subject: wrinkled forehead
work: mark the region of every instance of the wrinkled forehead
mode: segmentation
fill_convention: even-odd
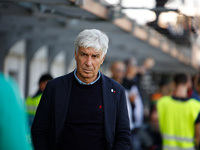
[[[102,55],[103,54],[102,50],[97,50],[96,48],[90,47],[86,48],[84,47],[80,47],[79,46],[78,51],[86,53],[98,54]]]

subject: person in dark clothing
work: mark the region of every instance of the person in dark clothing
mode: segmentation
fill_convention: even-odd
[[[199,101],[200,101],[200,76],[198,76],[196,83],[194,85],[193,91],[192,92],[192,96],[191,94],[192,98],[193,98]]]
[[[128,114],[124,89],[121,85],[112,79],[102,74],[99,69],[105,58],[107,52],[109,39],[105,33],[95,29],[86,29],[79,33],[75,42],[75,51],[76,69],[72,72],[66,75],[57,78],[49,82],[46,87],[37,110],[31,131],[32,133],[33,144],[36,150],[115,150],[126,150],[130,149],[130,131]]]
[[[132,142],[131,150],[142,150],[142,147],[143,143],[149,143],[147,142],[146,141],[146,136],[145,132],[142,132],[141,127],[143,123],[143,104],[142,100],[137,84],[138,80],[137,76],[138,72],[137,60],[133,57],[132,57],[125,60],[126,70],[122,85],[124,86],[127,100],[127,105],[129,116],[130,124],[130,128],[132,132],[131,136]]]
[[[159,130],[158,117],[156,106],[156,102],[152,102],[150,108],[150,113],[148,122],[146,123],[145,124],[142,128],[147,135],[148,135],[149,139],[148,141],[149,141],[148,149],[151,150],[162,150],[162,138]]]
[[[153,57],[147,57],[143,62],[142,66],[139,67],[137,76],[138,78],[138,88],[141,95],[142,101],[143,99],[144,111],[144,122],[146,122],[147,121],[149,117],[150,103],[150,95],[152,95],[156,90],[156,85],[153,79],[152,69],[155,64],[155,61]]]
[[[42,94],[46,86],[47,82],[53,79],[52,75],[48,73],[46,73],[42,75],[39,80],[38,85],[38,91],[32,96],[35,97],[39,95]]]

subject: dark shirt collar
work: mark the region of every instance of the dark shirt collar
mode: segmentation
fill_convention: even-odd
[[[188,101],[190,98],[189,97],[185,98],[183,98],[172,96],[172,98],[178,101]]]

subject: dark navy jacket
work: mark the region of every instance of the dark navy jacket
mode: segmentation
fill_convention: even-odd
[[[69,73],[69,74],[62,76],[50,81],[47,85],[43,94],[39,105],[36,114],[31,130],[33,143],[36,150],[56,150],[60,140],[64,126],[67,113],[68,106],[71,90],[73,78],[73,72]],[[101,74],[102,82],[102,90],[104,110],[104,124],[106,144],[106,150],[129,150],[131,143],[131,136],[128,117],[126,100],[124,90],[122,86],[112,79],[105,76],[105,75]]]

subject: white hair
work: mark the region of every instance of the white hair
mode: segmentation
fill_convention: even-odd
[[[76,38],[75,43],[75,50],[77,54],[79,47],[84,47],[86,49],[90,47],[94,48],[97,51],[102,51],[102,58],[107,52],[109,40],[106,34],[100,31],[101,30],[93,29],[86,29],[81,32],[80,32]]]

